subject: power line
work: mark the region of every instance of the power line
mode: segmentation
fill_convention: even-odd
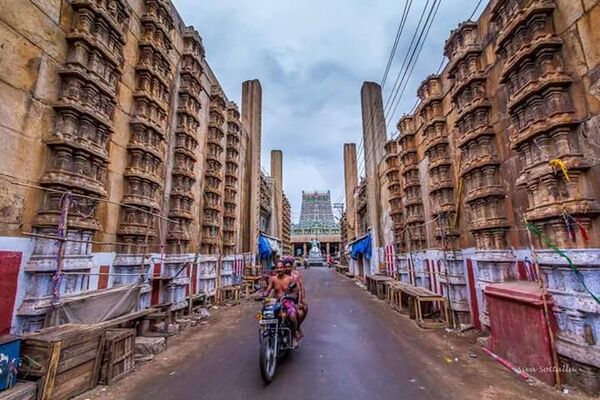
[[[408,0],[405,4],[394,42],[383,77],[380,84],[381,88],[383,88],[386,82],[388,74],[396,52],[398,43],[404,29],[408,15],[412,6],[412,0]],[[367,120],[367,125],[366,130],[369,130],[373,123],[374,119],[373,111],[376,104],[374,101],[371,108]],[[364,156],[359,159],[359,178],[365,171],[365,158]],[[365,129],[363,127],[363,135],[360,142],[358,152],[359,154],[364,148],[364,133]]]
[[[381,81],[382,90],[385,85],[391,65],[397,50],[398,43],[404,29],[408,14],[412,5],[412,0],[409,0],[405,2],[403,11],[396,35],[395,40],[391,49],[387,64],[383,77]]]
[[[421,13],[420,18],[410,43],[409,48],[410,57],[408,53],[405,57],[401,68],[398,73],[397,77],[391,92],[385,103],[384,110],[384,118],[383,123],[385,124],[385,111],[388,107],[389,104],[394,104],[394,102],[400,88],[398,82],[401,76],[405,76],[407,70],[413,61],[415,52],[423,39],[424,42],[423,34],[428,24],[429,24],[432,12],[437,4],[438,8],[441,0],[434,0],[430,8],[425,24],[421,26],[428,6],[431,0],[427,0],[426,4]],[[370,117],[367,123],[366,130],[373,126],[375,119],[373,114],[376,102],[374,102],[370,113]],[[365,159],[368,153],[372,158],[374,156],[373,149],[365,149]],[[360,170],[359,177],[366,170],[364,165]],[[380,122],[377,121],[374,130],[379,129]],[[418,34],[418,39],[415,45],[414,41]],[[403,81],[402,80],[400,84],[401,86]],[[391,97],[393,93],[393,98]]]
[[[441,0],[438,0],[437,4],[434,4],[435,10],[433,10],[433,14],[431,17],[431,10],[430,13],[431,18],[429,21],[429,15],[426,24],[429,22],[429,24],[426,29],[425,38],[421,42],[416,57],[406,78],[404,81],[402,90],[398,98],[391,115],[389,115],[389,120],[391,121],[395,115],[397,108],[410,80],[410,77],[416,66],[417,61],[421,53],[425,43],[425,39],[428,35],[430,31],[431,27],[439,9],[440,3],[441,5]],[[389,127],[389,121],[387,125]]]
[[[469,20],[471,20],[474,16],[477,10],[481,4],[482,2],[482,0],[479,0],[470,16],[469,15]]]
[[[468,19],[471,20],[475,14],[482,3],[482,0],[478,0],[478,1],[475,6]],[[442,70],[446,60],[446,56],[443,56],[441,61],[436,71],[436,74],[440,74]],[[416,107],[419,101],[419,99],[417,96],[416,102],[412,109],[409,113],[412,113]]]
[[[441,4],[441,0],[434,0],[428,14],[424,24],[421,28],[417,41],[410,55],[406,68],[403,72],[402,77],[393,98],[389,108],[387,111],[386,115],[390,121],[391,121],[406,89],[411,76],[423,48],[439,6]]]
[[[420,15],[419,20],[411,39],[409,46],[397,75],[389,97],[387,99],[384,106],[384,115],[388,113],[389,104],[394,102],[397,96],[399,89],[399,83],[401,76],[404,80],[408,66],[412,60],[412,57],[414,57],[414,50],[419,45],[414,42],[419,34],[419,41],[421,36],[424,29],[421,25],[427,11],[427,7],[429,6],[430,0],[427,0]],[[430,10],[434,8],[432,6]]]
[[[429,11],[425,24],[421,27],[422,18],[426,12],[426,8],[429,2],[429,0],[428,1],[422,12],[421,18],[413,35],[413,40],[411,40],[411,46],[409,46],[409,52],[413,43],[418,31],[420,30],[418,39],[413,49],[407,65],[404,61],[403,66],[398,73],[398,76],[396,80],[395,86],[402,71],[404,71],[400,85],[396,87],[396,92],[394,96],[397,95],[398,91],[403,83],[405,83],[405,77],[408,70],[409,66],[412,66],[411,73],[416,63],[417,59],[414,59],[414,55],[419,45],[419,55],[429,31],[427,28],[428,26],[430,27],[433,20],[431,17],[432,12],[437,4],[438,8],[441,0],[434,0]],[[384,116],[383,124],[387,124],[385,128],[389,127],[390,119],[388,123],[385,123],[386,119],[385,114]],[[369,155],[374,158],[373,149],[369,149]],[[395,102],[395,108],[399,104],[400,98]],[[375,130],[379,128],[379,120],[375,126]],[[382,161],[382,160],[378,161],[376,170]],[[423,33],[427,30],[424,39],[423,37]],[[394,99],[393,99],[391,104],[394,104]],[[406,58],[405,56],[405,61],[407,60],[408,54]],[[389,96],[388,101],[389,103]],[[437,13],[437,7],[436,10]],[[406,68],[403,67],[406,66]]]

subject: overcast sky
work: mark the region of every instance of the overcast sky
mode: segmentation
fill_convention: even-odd
[[[284,189],[291,201],[294,222],[299,216],[302,190],[331,190],[333,201],[343,201],[343,144],[349,142],[359,143],[361,138],[360,89],[363,81],[381,81],[402,12],[405,0],[173,0],[186,24],[195,26],[203,38],[207,59],[229,98],[240,104],[242,80],[260,79],[263,92],[262,165],[268,172],[270,149],[282,149],[284,154]],[[442,49],[451,29],[470,16],[479,0],[443,0],[420,57],[388,131],[392,133],[396,122],[402,114],[411,110],[415,102],[416,88],[423,78],[436,71],[442,60]],[[402,63],[426,0],[414,0],[384,92],[385,100]],[[477,16],[486,4],[485,0],[477,12]]]

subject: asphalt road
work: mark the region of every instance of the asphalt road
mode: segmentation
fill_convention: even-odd
[[[419,374],[419,363],[406,354],[389,333],[390,325],[373,310],[374,303],[367,298],[367,294],[351,281],[323,268],[314,268],[303,272],[306,282],[309,314],[304,326],[305,337],[299,348],[279,364],[275,381],[268,386],[264,385],[259,374],[257,324],[252,312],[242,317],[237,329],[219,338],[201,358],[179,367],[177,374],[177,384],[166,374],[145,383],[143,389],[131,398],[138,399],[368,399],[383,399],[398,398],[398,394],[407,399],[427,399],[440,397],[429,395],[415,383]]]
[[[250,302],[223,311],[222,316],[211,319],[210,326],[180,341],[139,372],[104,391],[96,393],[98,399],[195,399],[226,400],[249,399],[345,399],[512,399],[561,398],[550,388],[532,387],[520,381],[482,353],[475,359],[467,354],[479,348],[463,339],[449,338],[443,331],[421,330],[405,316],[398,315],[388,305],[377,300],[350,280],[324,268],[314,268],[303,272],[305,279],[310,310],[304,327],[305,337],[300,347],[280,364],[274,382],[266,387],[261,380],[258,361],[258,323],[253,317],[261,304]]]

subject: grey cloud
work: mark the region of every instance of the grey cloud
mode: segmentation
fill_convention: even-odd
[[[404,2],[395,0],[320,0],[221,0],[215,1],[173,0],[186,23],[197,27],[204,39],[208,60],[230,99],[239,102],[242,81],[257,78],[261,80],[263,91],[263,165],[268,171],[270,150],[276,148],[284,150],[284,188],[291,200],[295,218],[299,212],[301,191],[305,189],[330,189],[334,201],[343,191],[342,145],[346,142],[360,142],[362,125],[360,114],[360,90],[363,80],[380,81]],[[395,120],[413,106],[417,87],[423,78],[436,70],[442,58],[443,44],[452,29],[470,14],[477,0],[443,0],[440,10],[395,116]],[[388,95],[408,45],[424,2],[415,0],[383,97]]]

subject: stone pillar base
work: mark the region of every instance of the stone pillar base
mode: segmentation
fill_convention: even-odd
[[[513,280],[516,278],[515,271],[516,257],[510,250],[477,250],[472,260],[477,263],[477,286],[478,298],[482,299],[482,304],[479,304],[480,321],[482,325],[482,329],[487,332],[490,325],[488,312],[484,293],[485,287],[489,284],[500,283]]]

